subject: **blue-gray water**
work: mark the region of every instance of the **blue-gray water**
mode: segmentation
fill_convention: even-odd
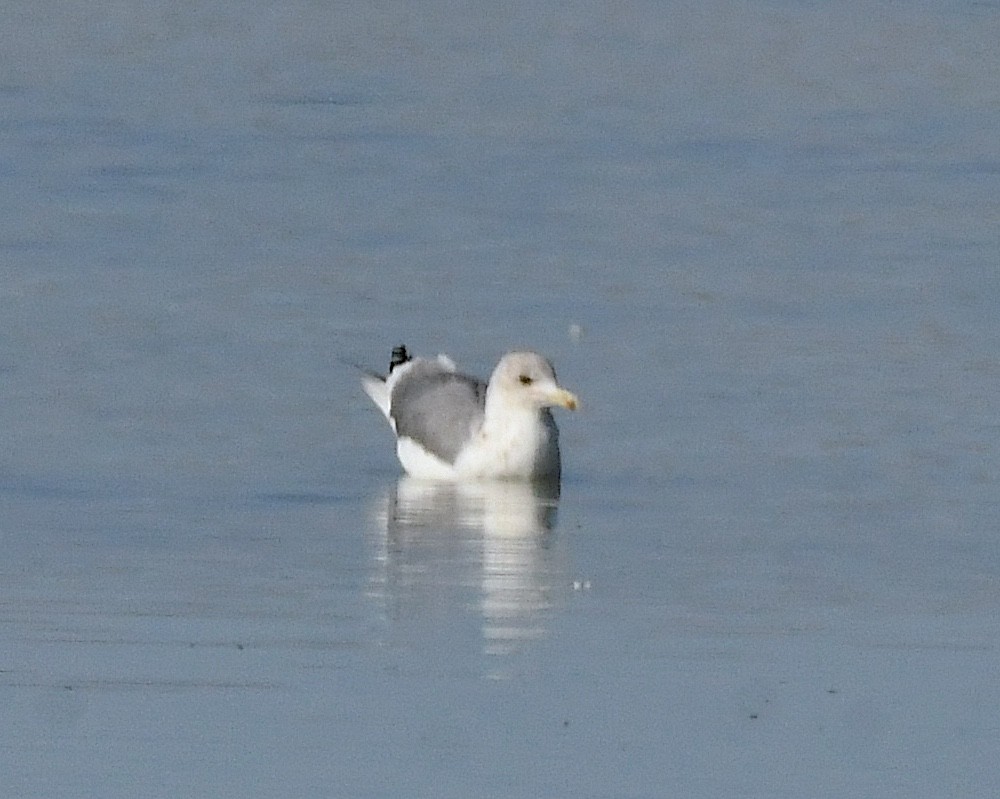
[[[830,797],[988,796],[1000,780],[995,749],[1000,730],[1000,424],[1000,7],[995,3],[369,3],[57,3],[13,1],[0,24],[0,436],[0,795],[7,797]],[[390,433],[344,361],[382,368],[397,342],[423,353],[445,352],[481,376],[513,345],[543,350],[585,407],[560,417],[566,475],[558,504],[511,488],[433,491],[399,480]]]

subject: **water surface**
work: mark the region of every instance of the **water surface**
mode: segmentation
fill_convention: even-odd
[[[0,794],[11,797],[253,796],[924,797],[987,795],[996,783],[1000,577],[997,530],[1000,249],[1000,10],[993,4],[632,3],[614,9],[585,0],[551,6],[383,3],[118,5],[13,3],[0,33],[1,176],[0,421],[0,686],[8,716],[0,734]],[[389,432],[345,361],[382,368],[398,342],[420,353],[446,352],[480,376],[513,346],[543,350],[585,407],[560,417],[565,476],[560,496],[422,487],[400,479]]]

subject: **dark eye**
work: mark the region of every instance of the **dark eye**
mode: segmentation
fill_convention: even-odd
[[[530,376],[521,374],[519,378],[520,383],[525,386],[533,384],[533,380]]]

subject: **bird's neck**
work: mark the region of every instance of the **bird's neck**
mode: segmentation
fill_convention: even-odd
[[[483,429],[493,433],[500,433],[503,428],[530,426],[535,424],[541,415],[541,409],[531,405],[524,405],[505,402],[503,397],[499,397],[487,394],[484,411]]]
[[[554,436],[554,424],[548,410],[534,406],[512,405],[497,403],[492,405],[487,398],[482,429],[484,435],[496,442],[518,442],[518,447],[532,452],[545,447]]]

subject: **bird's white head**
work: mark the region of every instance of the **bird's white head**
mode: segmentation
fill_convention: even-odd
[[[487,393],[488,402],[491,394],[502,395],[504,405],[538,409],[557,406],[576,411],[580,401],[573,393],[559,386],[553,367],[547,359],[536,353],[528,351],[510,352],[500,360],[489,381]]]

